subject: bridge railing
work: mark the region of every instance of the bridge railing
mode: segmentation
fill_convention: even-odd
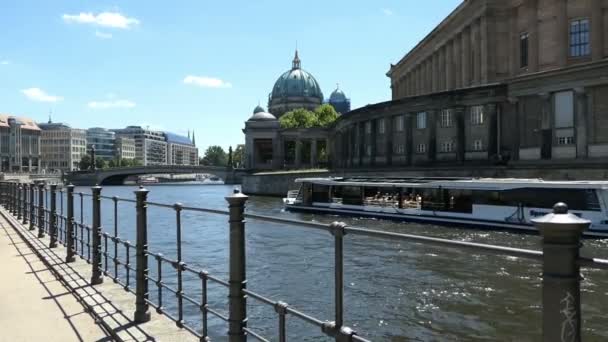
[[[248,336],[260,341],[269,341],[248,324],[247,307],[251,299],[275,309],[278,322],[278,341],[286,341],[288,335],[286,322],[289,317],[294,317],[319,328],[322,333],[339,341],[369,341],[344,324],[344,236],[357,235],[377,239],[397,240],[424,244],[430,246],[462,249],[485,253],[529,259],[542,265],[542,328],[544,341],[581,341],[580,267],[608,270],[608,260],[579,256],[582,232],[589,227],[589,222],[569,213],[564,203],[555,204],[554,212],[538,219],[535,223],[542,235],[542,251],[452,240],[416,235],[387,232],[352,226],[339,222],[324,224],[248,213],[244,210],[248,197],[237,192],[227,197],[228,210],[190,207],[177,203],[169,204],[147,201],[148,190],[141,188],[135,191],[135,199],[101,196],[102,187],[93,187],[90,193],[75,193],[72,185],[58,191],[54,184],[48,187],[0,181],[0,204],[31,230],[38,228],[38,236],[50,235],[50,248],[56,248],[59,242],[68,249],[66,262],[73,262],[76,255],[92,264],[91,285],[100,284],[106,275],[135,294],[134,320],[139,323],[150,320],[150,307],[172,319],[181,328],[186,329],[203,341],[209,341],[208,320],[210,314],[228,323],[228,336],[230,341],[246,341]],[[331,320],[319,318],[297,309],[282,301],[270,298],[247,287],[245,219],[262,221],[289,227],[301,227],[330,233],[334,243],[334,314]],[[229,229],[229,270],[227,281],[211,274],[205,270],[190,266],[182,256],[182,219],[184,211],[227,216]],[[151,206],[172,211],[175,219],[174,239],[177,257],[171,258],[149,249],[148,232],[148,210]],[[123,238],[119,231],[118,206],[121,202],[135,206],[136,220],[135,245]],[[228,289],[228,307],[224,309],[209,307],[208,287],[211,283]],[[113,212],[113,230],[107,231],[101,227],[102,200],[110,201]],[[190,303],[198,307],[201,315],[200,327],[185,323],[184,303]],[[199,291],[195,294],[186,292],[182,280],[187,273],[200,279]],[[177,297],[176,313],[165,309],[164,300],[166,291]],[[163,276],[163,266],[174,270],[175,280],[167,281]],[[150,285],[156,288],[156,301],[150,298]],[[86,211],[85,198],[91,198],[90,210]],[[56,196],[59,192],[60,198],[58,209]],[[118,271],[124,267],[123,277]]]

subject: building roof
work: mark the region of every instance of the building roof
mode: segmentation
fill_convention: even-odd
[[[29,118],[25,117],[16,116],[8,114],[1,114],[0,112],[0,127],[10,127],[9,124],[9,119],[15,119],[16,123],[20,124],[22,129],[32,130],[36,131],[40,131],[40,127],[37,125],[35,121]]]
[[[297,50],[292,65],[292,69],[285,72],[278,78],[274,85],[271,95],[271,100],[273,99],[287,97],[310,97],[319,98],[322,102],[323,96],[320,86],[314,77],[309,73],[301,68]]]
[[[169,132],[164,132],[166,139],[167,142],[170,143],[186,145],[193,145],[192,141],[187,137],[185,136]]]

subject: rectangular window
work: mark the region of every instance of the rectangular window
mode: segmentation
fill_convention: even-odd
[[[426,128],[427,114],[426,112],[419,112],[418,114],[417,112],[416,119],[417,125],[415,126],[419,129],[424,129]]]
[[[525,69],[528,65],[528,45],[529,37],[528,33],[522,33],[520,36],[520,67]]]
[[[454,150],[455,145],[453,141],[446,141],[441,144],[441,152],[447,153],[455,151]]]
[[[555,128],[566,128],[574,126],[574,95],[572,91],[566,91],[564,92],[559,92],[554,94],[555,120]]]
[[[451,109],[443,109],[441,112],[440,117],[440,121],[441,127],[452,127],[453,125],[453,114]]]
[[[396,131],[400,132],[404,131],[404,117],[402,116],[397,116],[395,119],[395,127]]]
[[[370,123],[369,121],[365,123],[365,133],[367,134],[371,134],[371,121]]]
[[[470,108],[470,121],[471,125],[480,125],[484,124],[484,107],[480,105],[481,106],[474,106]]]
[[[574,144],[574,137],[572,136],[565,136],[563,137],[558,137],[558,145],[570,145]]]
[[[571,21],[570,26],[570,57],[578,57],[590,55],[589,25],[589,19],[580,19]]]
[[[482,151],[483,149],[483,143],[481,139],[478,139],[474,141],[473,147],[474,151]]]
[[[367,145],[366,148],[366,156],[371,156],[372,152],[372,150],[371,145]]]
[[[417,153],[425,153],[426,151],[426,145],[424,144],[418,144],[416,149]]]
[[[385,120],[383,119],[379,119],[378,122],[378,131],[380,134],[384,134],[385,132]]]

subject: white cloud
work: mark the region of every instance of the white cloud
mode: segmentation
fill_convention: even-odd
[[[10,64],[10,61],[6,60],[1,60],[0,63],[0,65],[6,65]]]
[[[21,90],[22,93],[29,99],[33,101],[46,102],[57,102],[63,100],[63,98],[59,96],[50,95],[46,93],[42,90],[34,87],[35,88],[30,88]]]
[[[112,38],[112,34],[99,31],[96,31],[95,34],[96,37],[103,39],[110,39]]]
[[[70,23],[89,24],[105,27],[124,29],[128,29],[140,23],[139,19],[124,16],[123,14],[116,12],[103,12],[96,14],[89,12],[86,13],[82,12],[81,13],[72,15],[70,14],[63,14],[62,18],[66,22]]]
[[[231,88],[232,84],[223,80],[216,78],[204,76],[199,76],[189,75],[184,78],[183,83],[197,86],[201,87],[212,88]]]
[[[383,8],[381,9],[383,13],[387,16],[391,16],[395,13],[390,9],[386,8]]]
[[[88,103],[88,107],[92,109],[100,109],[121,108],[132,108],[136,106],[136,103],[132,101],[121,99],[116,99],[118,100],[98,101],[92,101]]]

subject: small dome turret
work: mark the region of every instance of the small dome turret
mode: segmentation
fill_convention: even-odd
[[[275,116],[265,111],[264,108],[259,105],[257,106],[256,106],[251,117],[248,121],[268,121],[277,120]]]
[[[259,105],[257,106],[256,106],[253,112],[253,114],[256,114],[261,112],[265,112],[264,108]]]

